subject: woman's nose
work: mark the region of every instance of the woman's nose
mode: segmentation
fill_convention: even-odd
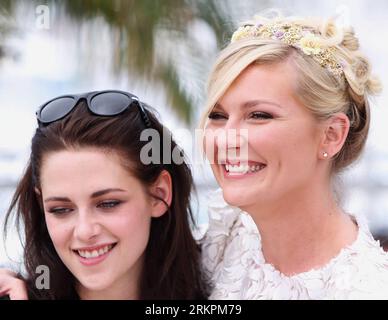
[[[80,209],[78,213],[77,219],[75,223],[74,232],[74,236],[80,240],[86,242],[95,237],[100,233],[101,227],[97,219],[93,214],[93,212],[85,209]]]
[[[247,147],[248,130],[240,123],[240,121],[229,118],[222,129],[217,136],[216,141],[218,148],[225,150],[240,149]]]
[[[228,159],[237,159],[244,160],[248,159],[248,129],[242,124],[240,119],[238,118],[229,117],[225,122],[216,127],[206,129],[205,134],[205,153],[210,164],[219,163],[224,163]]]

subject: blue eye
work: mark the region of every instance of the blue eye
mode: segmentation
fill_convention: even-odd
[[[220,120],[227,119],[227,117],[223,114],[219,112],[211,112],[208,116],[209,119],[214,120]]]
[[[273,116],[267,113],[263,112],[252,112],[249,116],[250,118],[255,119],[273,119]]]
[[[119,205],[120,203],[121,205],[121,201],[115,200],[111,200],[113,201],[105,201],[98,204],[98,207],[103,208],[109,208],[107,209],[113,208]]]

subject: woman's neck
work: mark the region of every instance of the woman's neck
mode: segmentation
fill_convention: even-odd
[[[357,237],[358,229],[350,217],[339,208],[329,192],[324,192],[318,188],[314,189],[310,187],[308,193],[294,194],[281,202],[276,201],[276,206],[272,205],[265,206],[261,205],[259,209],[249,211],[260,232],[262,243],[262,249],[265,260],[285,275],[291,275],[304,272],[324,266],[341,251],[341,249],[353,243]]]

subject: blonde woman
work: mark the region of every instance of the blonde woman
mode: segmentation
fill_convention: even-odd
[[[341,29],[331,20],[312,20],[279,17],[269,18],[257,16],[253,20],[240,27],[234,34],[230,44],[221,52],[210,76],[206,109],[203,116],[202,125],[205,129],[205,150],[220,188],[212,197],[209,213],[210,227],[203,241],[203,261],[213,285],[211,299],[388,299],[388,257],[372,237],[363,219],[346,212],[339,206],[333,187],[334,178],[358,158],[364,147],[369,127],[369,97],[379,91],[379,81],[371,76],[371,66],[359,49],[358,41],[352,29]],[[221,134],[235,130],[237,134],[235,141],[221,138]],[[245,149],[249,157],[242,157]],[[249,134],[243,136],[243,130]]]

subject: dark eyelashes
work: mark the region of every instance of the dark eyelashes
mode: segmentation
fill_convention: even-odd
[[[113,208],[119,205],[120,203],[121,205],[121,201],[115,200],[111,201],[107,201],[101,202],[102,203],[98,204],[98,207],[107,208]]]
[[[215,120],[222,119],[226,119],[225,115],[221,114],[223,113],[215,112],[211,112],[208,116],[209,119]]]
[[[272,119],[274,118],[271,114],[264,112],[257,112],[257,111],[249,114],[248,117],[250,119],[264,119],[264,120],[268,119]],[[218,112],[211,112],[208,117],[208,118],[212,120],[216,120],[227,119],[227,117],[225,114]]]
[[[97,204],[97,207],[103,209],[111,209],[116,207],[122,203],[122,201],[114,200],[110,200],[112,201],[104,201]],[[49,209],[48,212],[55,215],[61,215],[72,212],[73,210],[72,208],[60,207],[54,207],[56,208]]]
[[[256,119],[273,119],[273,116],[271,114],[264,112],[252,112],[250,116],[251,118]]]
[[[71,212],[73,210],[69,208],[62,208],[58,207],[60,208],[55,208],[48,210],[48,212],[53,214],[55,215],[59,215]]]

